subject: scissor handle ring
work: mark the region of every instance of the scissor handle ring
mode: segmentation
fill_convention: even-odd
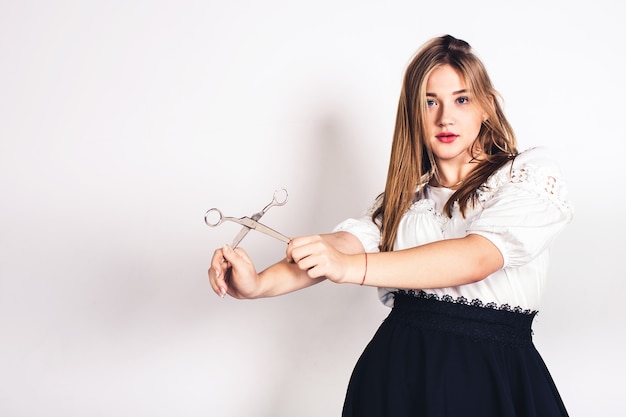
[[[273,205],[280,206],[284,205],[287,203],[288,199],[288,193],[286,189],[285,188],[281,188],[274,191],[273,198]]]
[[[211,208],[205,213],[204,220],[206,224],[210,227],[215,227],[221,224],[223,220],[224,217],[221,211],[217,208]],[[209,215],[210,217],[211,213],[217,213],[218,217],[217,221],[213,222],[212,223],[209,219]]]

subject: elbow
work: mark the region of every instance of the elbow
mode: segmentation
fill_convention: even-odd
[[[475,283],[483,280],[494,273],[502,268],[504,263],[503,257],[499,251],[497,251],[497,254],[493,254],[489,256],[482,256],[477,259],[472,269],[469,277],[470,281],[469,283]]]
[[[500,269],[504,266],[504,257],[498,248],[489,240],[479,235],[471,235],[470,239],[474,241],[472,246],[477,250],[471,256],[472,260],[468,276],[469,283],[474,283],[483,280]]]

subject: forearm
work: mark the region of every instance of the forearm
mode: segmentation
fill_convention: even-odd
[[[464,238],[444,240],[404,250],[397,251],[368,254],[366,275],[364,285],[379,287],[402,288],[417,288],[421,289],[434,288],[442,288],[472,283],[482,280],[503,266],[503,258],[498,249],[486,238],[476,235],[470,235]],[[353,265],[344,282],[361,284],[365,270],[365,260],[363,255],[353,255],[351,261]]]
[[[254,294],[250,294],[247,298],[259,298],[272,297],[285,294],[309,287],[324,280],[326,278],[319,278],[313,279],[308,276],[305,271],[300,270],[294,263],[283,259],[283,260],[271,266],[259,273],[259,286],[257,290]]]
[[[259,298],[276,296],[296,291],[314,285],[326,279],[324,277],[316,278],[311,278],[307,273],[307,271],[299,269],[296,264],[285,259],[271,266],[259,273],[259,286],[257,291],[247,298]],[[322,238],[340,252],[350,254],[363,253],[364,249],[359,240],[353,235],[346,232],[335,233],[322,235]]]

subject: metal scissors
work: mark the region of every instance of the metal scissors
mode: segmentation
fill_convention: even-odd
[[[284,235],[258,222],[258,221],[271,207],[285,205],[288,199],[288,192],[284,189],[279,189],[274,192],[272,201],[260,211],[249,217],[236,218],[232,217],[225,217],[219,209],[215,208],[211,208],[205,213],[204,220],[209,227],[215,227],[221,224],[225,221],[229,221],[237,223],[244,226],[232,242],[231,247],[236,248],[249,231],[253,229],[259,231],[284,242],[289,243],[291,239]],[[217,215],[217,220],[210,220],[215,217]]]

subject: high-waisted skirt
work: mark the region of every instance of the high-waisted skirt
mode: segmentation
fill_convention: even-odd
[[[394,307],[358,360],[349,383],[343,410],[343,417],[458,417],[462,416],[491,417],[542,417],[567,416],[567,412],[551,376],[533,343],[531,325],[535,314],[513,312],[412,296],[404,294],[396,294]]]

